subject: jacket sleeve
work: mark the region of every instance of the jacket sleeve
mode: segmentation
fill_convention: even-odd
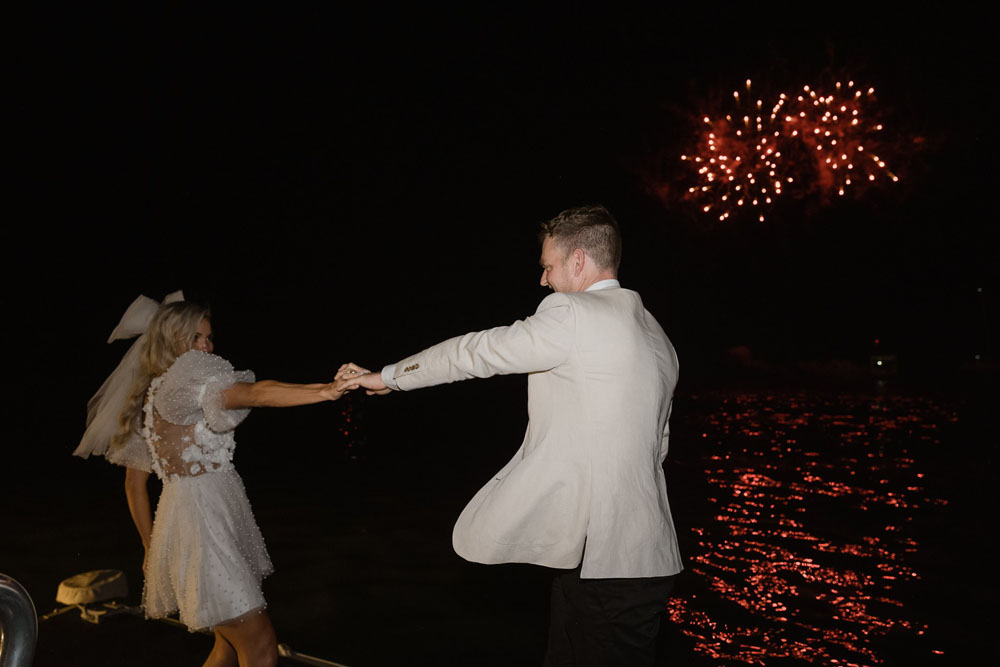
[[[104,457],[110,462],[123,467],[132,468],[147,472],[152,472],[151,456],[144,438],[138,433],[133,431],[125,442],[118,447],[110,446]]]
[[[508,326],[470,333],[447,340],[400,361],[396,365],[394,379],[401,390],[409,390],[474,378],[482,378],[498,375],[547,371],[561,364],[569,358],[575,343],[575,320],[571,299],[562,294],[554,293],[541,302],[535,314]]]

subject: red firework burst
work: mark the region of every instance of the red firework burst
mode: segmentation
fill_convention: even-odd
[[[785,193],[793,188],[800,195],[816,192],[826,201],[834,191],[841,197],[881,178],[898,181],[881,156],[879,136],[884,127],[868,109],[874,99],[874,89],[860,90],[853,81],[836,83],[832,92],[824,93],[806,84],[796,96],[780,94],[774,104],[765,108],[763,100],[750,101],[751,82],[748,78],[744,97],[737,91],[732,92],[737,113],[714,119],[704,115],[697,148],[693,155],[682,155],[681,159],[692,164],[696,172],[696,183],[688,189],[686,197],[696,202],[705,213],[716,215],[721,222],[741,209],[751,210],[763,222],[767,210]]]

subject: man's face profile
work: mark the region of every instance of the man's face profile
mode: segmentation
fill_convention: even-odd
[[[554,237],[548,236],[543,240],[540,262],[543,270],[540,282],[541,286],[547,286],[556,292],[565,292],[572,291],[572,273],[569,260],[571,253],[559,247]]]

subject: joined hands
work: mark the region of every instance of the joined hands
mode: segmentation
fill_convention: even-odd
[[[344,392],[350,391],[360,388],[364,388],[367,395],[385,395],[393,391],[385,385],[379,372],[372,372],[353,363],[347,363],[340,367],[335,377],[335,384]]]

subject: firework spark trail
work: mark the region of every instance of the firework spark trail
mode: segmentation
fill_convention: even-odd
[[[884,127],[865,108],[873,101],[874,89],[855,88],[855,81],[837,82],[832,93],[826,94],[808,85],[795,95],[780,94],[774,104],[766,108],[762,99],[753,100],[749,78],[745,93],[733,92],[736,111],[716,119],[704,115],[697,151],[692,155],[682,155],[680,159],[690,162],[697,173],[696,184],[688,188],[687,198],[696,201],[704,213],[716,215],[721,222],[742,208],[751,209],[761,222],[765,219],[765,212],[783,193],[794,188],[797,193],[818,192],[825,197],[835,191],[840,197],[876,180],[883,171],[891,181],[899,181],[879,154],[879,135]]]

